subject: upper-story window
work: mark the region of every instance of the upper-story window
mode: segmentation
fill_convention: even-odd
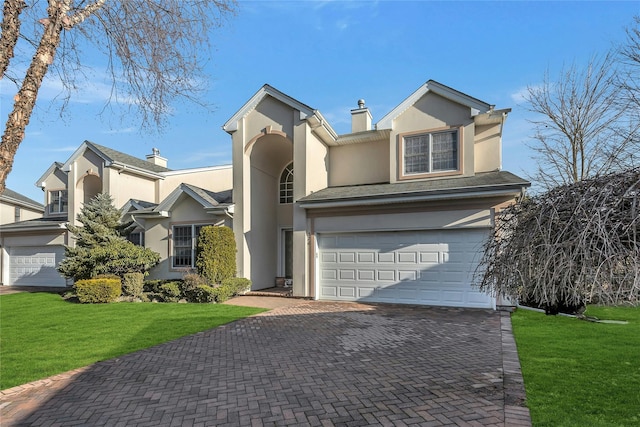
[[[418,177],[422,175],[457,173],[460,169],[460,139],[461,130],[458,128],[450,129],[408,134],[401,135],[402,164],[401,173],[402,178]]]
[[[68,210],[68,199],[67,190],[57,190],[53,191],[49,191],[49,213],[66,213]]]
[[[279,191],[279,200],[281,204],[293,203],[293,163],[290,163],[283,171],[280,178]]]
[[[14,218],[15,222],[19,222],[21,219],[21,211],[20,207],[16,206],[14,208]]]

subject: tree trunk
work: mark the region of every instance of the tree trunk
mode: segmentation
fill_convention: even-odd
[[[1,25],[0,46],[0,79],[3,78],[10,61],[14,54],[14,50],[19,36],[21,22],[19,18],[21,11],[27,6],[24,0],[5,0],[3,8],[3,20]]]
[[[61,36],[63,17],[61,9],[57,6],[57,2],[50,2],[48,9],[48,18],[40,21],[46,26],[43,35],[18,93],[14,98],[14,107],[8,118],[3,136],[0,145],[0,192],[4,192],[6,179],[12,168],[16,152],[25,135],[25,130],[36,102],[39,89],[50,65],[53,61],[54,55],[59,45]]]

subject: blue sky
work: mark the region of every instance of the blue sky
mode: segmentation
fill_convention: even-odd
[[[321,112],[339,134],[350,132],[350,113],[359,98],[364,98],[376,122],[426,81],[432,79],[501,108],[513,108],[506,123],[503,138],[503,169],[525,176],[532,168],[531,153],[526,144],[533,131],[521,98],[525,87],[539,83],[548,69],[552,77],[569,63],[585,64],[593,54],[601,54],[625,38],[624,27],[631,25],[633,16],[640,15],[640,2],[510,2],[344,1],[240,1],[237,16],[229,18],[222,28],[215,31],[207,69],[210,79],[205,99],[214,105],[213,111],[178,102],[163,134],[141,132],[134,120],[119,121],[116,104],[99,116],[109,89],[100,79],[103,61],[88,54],[86,62],[94,67],[95,77],[75,94],[64,118],[60,118],[54,98],[59,84],[54,77],[47,79],[6,186],[38,201],[43,201],[42,192],[33,184],[54,161],[64,161],[86,139],[142,158],[157,146],[172,169],[231,164],[231,140],[221,127],[265,82]],[[0,84],[0,116],[5,123],[15,89],[4,79]]]

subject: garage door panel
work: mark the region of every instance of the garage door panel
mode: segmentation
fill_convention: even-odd
[[[64,257],[64,247],[60,246],[41,246],[39,247],[12,247],[8,248],[9,258],[9,284],[15,286],[52,286],[59,287],[66,286],[66,281],[58,272],[56,268]]]
[[[377,255],[377,259],[379,264],[387,263],[388,264],[395,264],[395,253],[391,252],[379,252]]]
[[[348,270],[342,269],[340,270],[339,271],[339,280],[354,280],[355,278],[355,270]]]
[[[358,271],[358,280],[361,281],[375,281],[375,270],[365,270],[361,269],[359,270]]]
[[[330,299],[356,300],[492,308],[494,302],[492,297],[478,291],[470,286],[487,230],[465,230],[358,233],[318,235],[320,255],[318,259],[320,275],[319,292],[320,298]]]

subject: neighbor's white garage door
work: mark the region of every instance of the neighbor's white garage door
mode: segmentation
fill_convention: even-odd
[[[66,282],[56,269],[57,266],[64,257],[64,247],[60,246],[42,246],[40,247],[15,247],[9,248],[9,275],[10,285],[17,286],[49,286],[62,287],[66,286]]]
[[[323,234],[318,235],[319,257],[319,298],[327,300],[363,301],[420,304],[463,307],[494,308],[494,299],[472,287],[473,274],[479,261],[484,240],[489,233],[483,229],[462,230]]]

